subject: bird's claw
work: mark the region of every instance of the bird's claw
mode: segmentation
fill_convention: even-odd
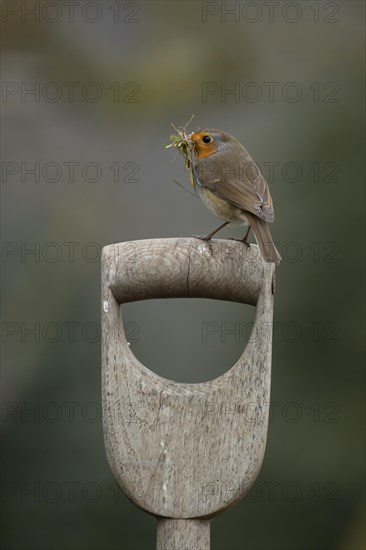
[[[192,235],[192,237],[199,239],[206,242],[210,241],[212,239],[208,236]]]
[[[250,248],[250,244],[247,240],[235,238],[232,237],[227,240],[232,240],[236,241],[241,242],[247,246],[249,248]]]

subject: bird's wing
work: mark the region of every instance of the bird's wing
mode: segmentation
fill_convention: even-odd
[[[193,164],[192,169],[193,178],[196,183],[201,186],[206,187],[231,204],[241,209],[251,212],[266,221],[271,222],[274,220],[274,214],[272,201],[267,183],[256,164],[244,148],[241,145],[232,156],[236,160],[229,164],[226,156],[220,151],[210,156],[197,161]]]

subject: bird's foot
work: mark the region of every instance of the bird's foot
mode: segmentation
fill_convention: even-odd
[[[203,241],[207,242],[211,240],[211,236],[210,235],[204,236],[196,235],[192,235],[192,237],[199,239]]]
[[[250,248],[250,244],[246,239],[242,239],[234,238],[230,237],[232,238],[229,238],[229,240],[233,240],[236,241],[241,242],[247,246],[249,248]]]

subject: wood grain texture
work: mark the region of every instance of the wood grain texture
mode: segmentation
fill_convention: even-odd
[[[215,240],[210,243],[189,239],[159,239],[116,244],[104,248],[102,258],[102,383],[104,436],[108,460],[117,482],[130,499],[143,509],[157,516],[182,520],[190,518],[208,518],[224,510],[245,495],[255,480],[263,460],[269,415],[273,302],[272,286],[275,265],[263,261],[256,245],[248,248],[240,242]],[[214,380],[197,384],[177,383],[160,377],[141,364],[130,350],[119,315],[119,304],[143,299],[169,297],[198,297],[228,300],[256,305],[256,315],[251,338],[237,363],[225,374]],[[170,530],[168,524],[161,525],[158,530]]]
[[[157,537],[156,550],[209,550],[210,546],[210,524],[209,520],[193,520],[171,519],[165,519],[159,518],[157,525]]]
[[[245,303],[255,305],[261,286],[265,265],[262,260],[257,246],[253,245],[249,248],[239,242],[227,240],[213,240],[208,243],[192,238],[182,239],[162,239],[135,241],[108,246],[103,249],[103,266],[108,266],[105,282],[110,288],[119,304],[135,301],[156,298],[183,297],[201,297]]]

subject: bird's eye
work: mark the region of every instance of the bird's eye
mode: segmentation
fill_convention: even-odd
[[[213,139],[209,136],[207,135],[203,137],[203,142],[207,144],[211,142],[212,140]]]

